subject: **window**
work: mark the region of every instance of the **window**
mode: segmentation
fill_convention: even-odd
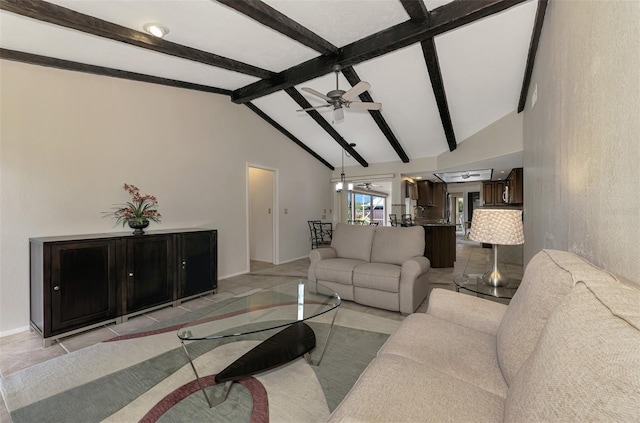
[[[385,197],[377,195],[363,193],[355,191],[350,191],[348,198],[348,219],[351,223],[364,224],[368,224],[376,222],[380,225],[384,225],[385,221]]]

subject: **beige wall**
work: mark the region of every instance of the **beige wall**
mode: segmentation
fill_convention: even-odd
[[[29,270],[28,237],[123,231],[101,215],[115,204],[129,200],[121,186],[125,182],[137,185],[143,192],[156,195],[164,218],[161,225],[151,224],[151,228],[211,227],[219,230],[219,274],[221,278],[247,271],[247,167],[248,163],[278,170],[278,237],[280,242],[279,257],[282,262],[306,256],[310,247],[307,220],[320,218],[323,210],[333,207],[329,169],[279,133],[246,107],[232,104],[228,97],[217,95],[23,64],[2,60],[0,66],[0,335],[27,328],[29,319]]]
[[[552,248],[572,251],[625,278],[640,284],[640,1],[577,1],[558,0],[549,2],[524,116],[525,261],[542,248]],[[533,109],[531,98],[536,85],[538,98]]]

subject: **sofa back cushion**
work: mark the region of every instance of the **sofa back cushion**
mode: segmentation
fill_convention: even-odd
[[[526,267],[523,279],[506,312],[497,331],[497,351],[499,364],[507,385],[510,385],[519,369],[532,352],[541,332],[549,317],[578,280],[593,280],[601,278],[612,278],[609,274],[576,255],[565,251],[544,250],[535,255]]]
[[[347,258],[361,260],[369,262],[371,258],[371,250],[376,227],[367,225],[350,225],[342,223],[338,223],[333,232],[331,245],[336,251],[337,257],[342,258]]]
[[[505,406],[505,422],[577,422],[592,421],[623,422],[639,421],[640,410],[640,288],[609,280],[578,282],[550,317],[531,356],[527,359],[508,390]]]
[[[371,255],[371,262],[401,265],[410,258],[424,255],[425,239],[424,229],[421,225],[411,227],[378,227],[375,233]]]

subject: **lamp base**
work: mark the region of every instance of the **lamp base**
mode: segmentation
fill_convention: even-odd
[[[498,271],[492,270],[482,275],[482,279],[485,284],[489,286],[496,287],[502,287],[507,285],[510,280],[508,276],[502,274]]]

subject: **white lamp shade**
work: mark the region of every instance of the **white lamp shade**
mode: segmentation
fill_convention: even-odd
[[[508,245],[518,245],[524,243],[524,239],[522,219],[522,211],[511,209],[487,209],[481,208],[474,210],[472,222],[469,237],[472,240],[489,244]]]

